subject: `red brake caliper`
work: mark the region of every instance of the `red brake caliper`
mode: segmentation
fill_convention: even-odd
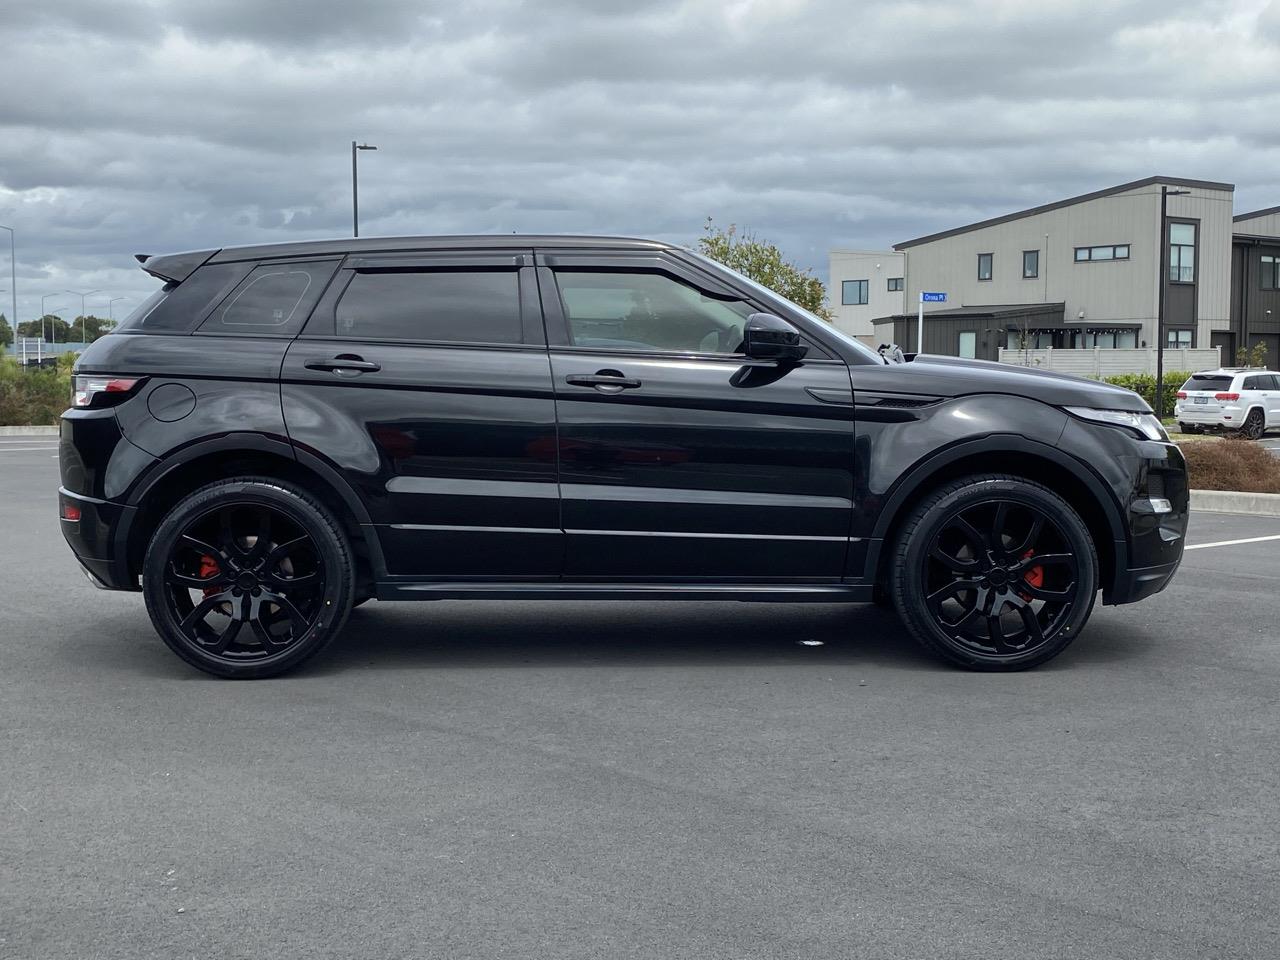
[[[211,578],[220,572],[220,567],[214,558],[208,555],[202,555],[199,571],[199,577],[203,579]],[[203,590],[203,595],[206,597],[222,592],[218,587],[210,587]]]
[[[1043,567],[1039,564],[1028,569],[1023,576],[1025,580],[1029,585],[1038,589],[1043,587],[1044,577]],[[1022,556],[1024,560],[1030,558],[1034,555],[1034,550],[1030,549]],[[1026,594],[1021,594],[1022,598],[1026,601],[1030,602],[1033,598]]]

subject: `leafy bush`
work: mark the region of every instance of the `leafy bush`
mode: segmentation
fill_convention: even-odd
[[[23,368],[12,358],[0,358],[0,425],[45,425],[56,424],[61,413],[69,406],[71,389],[70,371],[75,358],[70,355],[62,355],[56,368]]]
[[[1182,444],[1181,449],[1188,465],[1190,485],[1192,489],[1237,491],[1255,493],[1280,493],[1280,460],[1263,447],[1251,442],[1211,442],[1202,441]]]
[[[1104,378],[1104,382],[1137,392],[1154,410],[1156,377],[1152,374],[1124,374]],[[1161,418],[1172,416],[1176,393],[1191,375],[1190,371],[1164,371],[1163,411],[1156,411]]]

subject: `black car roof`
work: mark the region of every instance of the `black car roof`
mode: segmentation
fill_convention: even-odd
[[[462,249],[525,249],[536,247],[659,250],[671,249],[677,245],[641,238],[597,236],[509,234],[492,235],[447,235],[343,238],[236,246],[155,256],[143,254],[135,255],[144,270],[162,279],[181,282],[202,263],[364,253]]]

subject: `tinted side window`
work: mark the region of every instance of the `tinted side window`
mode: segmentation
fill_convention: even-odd
[[[487,270],[482,269],[356,272],[336,306],[336,336],[362,339],[487,343],[519,343],[522,339],[518,273],[514,270]]]
[[[741,351],[743,326],[753,309],[742,301],[723,301],[706,296],[702,292],[665,274],[650,272],[557,271],[557,278],[572,345],[620,350],[734,354]]]
[[[1251,376],[1244,378],[1242,389],[1247,390],[1260,390],[1269,388],[1263,382],[1264,378],[1257,376]]]
[[[185,332],[194,328],[204,317],[212,306],[220,302],[246,275],[253,265],[249,263],[203,265],[179,285],[166,284],[167,295],[154,301],[150,297],[144,306],[151,305],[147,311],[137,310],[120,324],[119,329],[137,332]]]
[[[284,263],[258,265],[218,307],[201,326],[200,332],[239,335],[293,336],[299,331],[336,266],[336,261],[323,262]]]

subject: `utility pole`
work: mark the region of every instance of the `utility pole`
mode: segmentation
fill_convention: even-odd
[[[352,187],[353,221],[353,237],[359,237],[358,198],[358,183],[357,152],[363,150],[378,150],[376,146],[365,144],[359,144],[354,139],[351,143]]]
[[[100,292],[100,290],[96,289],[87,292],[67,291],[66,292],[81,298],[81,310],[80,315],[82,330],[82,337],[81,342],[82,348],[87,345],[87,339],[85,325],[85,298],[94,293]]]
[[[1168,255],[1169,249],[1167,215],[1167,197],[1172,196],[1189,195],[1189,190],[1169,190],[1167,185],[1161,185],[1160,246],[1160,275],[1158,293],[1157,344],[1157,365],[1155,391],[1155,412],[1157,417],[1163,419],[1163,352],[1165,344],[1165,313],[1166,287],[1169,280],[1169,266]]]

